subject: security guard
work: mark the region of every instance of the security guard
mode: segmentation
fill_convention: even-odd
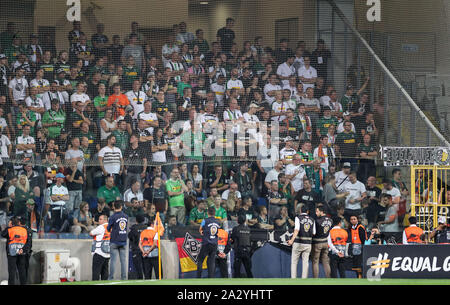
[[[157,241],[159,237],[158,238],[158,233],[154,225],[154,218],[149,219],[148,227],[140,233],[139,247],[141,251],[143,259],[143,263],[144,279],[151,279],[152,271],[153,269],[155,273],[155,278],[159,277],[158,251],[158,245]]]
[[[135,271],[136,275],[135,279],[143,279],[144,274],[143,267],[143,259],[139,245],[140,238],[141,232],[147,228],[147,224],[145,222],[145,216],[139,213],[136,217],[136,224],[132,225],[128,234],[128,237],[130,242],[129,244],[132,256],[132,261]]]
[[[409,220],[410,226],[404,229],[403,234],[403,244],[422,244],[423,242],[422,237],[424,234],[424,232],[422,228],[416,226],[417,220],[415,216],[411,216],[408,220]]]
[[[315,222],[313,218],[308,215],[309,210],[306,204],[303,204],[300,208],[300,215],[296,216],[295,221],[295,225],[294,232],[292,238],[288,242],[289,245],[292,245],[291,266],[291,278],[297,278],[297,267],[300,256],[302,257],[302,278],[308,278],[309,262],[309,258],[311,251],[312,238],[315,233]]]
[[[234,278],[240,278],[241,276],[240,269],[241,271],[241,264],[243,264],[248,278],[254,278],[251,270],[252,266],[251,259],[251,233],[250,229],[247,224],[247,220],[245,214],[240,214],[238,217],[238,223],[239,225],[233,228],[230,239],[230,246],[225,249],[225,253],[228,253],[231,248],[231,243],[234,248]]]
[[[28,279],[29,262],[31,257],[32,251],[32,240],[33,230],[29,227],[27,225],[27,221],[29,221],[25,218],[20,217],[19,220],[22,227],[26,228],[28,236],[27,238],[27,242],[24,247],[23,249],[26,256],[26,278]]]
[[[27,244],[28,237],[28,233],[25,227],[20,226],[20,222],[18,217],[13,217],[10,221],[7,228],[3,231],[2,230],[1,236],[7,239],[6,244],[6,248],[8,264],[8,270],[9,276],[8,281],[8,285],[15,285],[16,283],[15,279],[16,271],[18,271],[20,284],[23,285],[27,284],[27,277],[26,262],[27,258],[25,245]]]
[[[316,232],[312,239],[313,265],[313,277],[318,279],[319,273],[319,260],[321,259],[325,274],[328,279],[330,276],[330,266],[328,252],[328,247],[327,240],[328,236],[333,224],[331,219],[325,215],[325,208],[322,206],[318,206],[316,209],[316,216],[315,224]]]
[[[99,215],[99,225],[95,228],[89,233],[93,237],[92,250],[93,257],[92,268],[92,281],[103,280],[107,280],[109,273],[110,247],[110,233],[107,229],[108,223],[108,217],[105,215]]]
[[[367,240],[367,236],[366,231],[364,227],[359,221],[358,217],[353,214],[350,218],[350,226],[348,230],[348,235],[351,236],[350,246],[349,247],[350,253],[353,257],[352,261],[354,262],[352,267],[357,268],[362,268],[362,252],[363,246],[366,240]]]
[[[430,241],[434,238],[434,242],[437,244],[450,244],[450,231],[449,226],[445,223],[447,223],[446,218],[445,216],[438,216],[438,227],[431,232],[429,236]]]
[[[341,219],[336,215],[333,219],[333,226],[327,239],[329,248],[330,266],[330,274],[331,278],[337,278],[337,272],[339,271],[340,278],[345,278],[346,263],[345,259],[348,255],[348,232],[344,229],[340,227]]]
[[[208,274],[208,278],[213,278],[215,270],[215,258],[218,246],[218,230],[220,229],[220,225],[219,221],[215,217],[215,207],[209,207],[207,211],[208,217],[202,221],[200,226],[199,231],[202,236],[202,242],[200,252],[198,257],[197,266],[197,278],[201,278],[202,272],[202,268],[203,262],[206,256],[208,256],[207,262]]]
[[[216,263],[219,267],[220,272],[222,278],[228,278],[228,274],[227,257],[225,253],[224,252],[227,245],[229,236],[227,232],[223,229],[219,229],[218,234],[218,245],[217,252]]]

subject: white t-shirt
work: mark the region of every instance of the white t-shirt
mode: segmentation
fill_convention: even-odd
[[[345,185],[343,189],[344,192],[349,192],[350,194],[346,197],[345,206],[346,209],[354,210],[361,209],[361,202],[356,200],[353,204],[349,202],[351,199],[355,199],[361,197],[366,191],[365,185],[359,181],[354,182],[356,183],[345,183]]]
[[[79,94],[77,93],[73,93],[70,98],[70,102],[72,103],[78,101],[82,102],[82,103],[84,106],[86,102],[90,100],[90,98],[87,94],[83,93]]]
[[[275,170],[277,169],[271,169],[267,174],[264,182],[269,183],[270,183],[275,180],[278,181],[278,175],[283,172],[281,171],[279,172]]]
[[[156,113],[151,113],[153,112],[146,113],[143,111],[139,113],[138,112],[137,119],[140,120],[144,120],[147,122],[149,122],[158,121],[158,117],[157,117]],[[145,129],[150,133],[153,134],[153,131],[154,127],[149,127]]]
[[[216,99],[218,105],[223,106],[224,104],[225,90],[226,92],[225,85],[220,85],[216,83],[212,83],[210,88],[213,93],[214,91]]]
[[[292,161],[293,157],[296,153],[296,150],[292,148],[290,148],[284,147],[284,148],[280,150],[280,159],[283,160]]]
[[[397,197],[401,197],[401,193],[399,189],[395,187],[391,187],[393,188],[390,190],[383,189],[382,191],[383,195],[384,193],[388,194],[392,196],[392,200],[393,199]]]
[[[271,83],[267,83],[264,87],[264,92],[265,98],[268,102],[271,105],[275,100],[275,96],[271,97],[270,97],[266,94],[271,91],[277,90],[281,90],[282,89],[281,86],[277,85],[272,85]]]
[[[285,171],[286,176],[288,176],[294,174],[298,170],[298,174],[293,178],[291,182],[295,192],[297,192],[302,189],[303,189],[303,179],[306,174],[305,170],[304,170],[303,166],[299,165],[296,166],[296,165],[292,163],[288,165],[287,164]]]
[[[43,101],[41,98],[37,97],[33,100],[30,96],[25,99],[25,102],[27,106],[27,107],[42,108],[44,108],[45,109]],[[41,114],[36,112],[35,111],[36,116],[36,120],[40,120],[41,118]]]
[[[272,109],[275,113],[286,112],[286,110],[290,108],[289,104],[286,102],[282,101],[281,103],[274,101],[272,104]],[[279,122],[283,121],[286,117],[285,115],[281,115],[279,116],[273,116],[272,119],[274,121],[279,121]]]
[[[238,79],[233,80],[233,79],[228,80],[226,87],[228,91],[229,90],[234,88],[235,89],[240,89],[244,88],[242,81]]]
[[[109,148],[111,147],[105,146],[99,151],[98,155],[99,157],[103,157],[103,164],[105,169],[107,173],[112,174],[118,174],[120,171],[121,161],[122,155],[121,150],[117,147]]]
[[[340,133],[344,132],[345,128],[344,130],[344,121],[343,121],[340,123],[339,124],[336,130],[338,132],[336,133]],[[351,126],[352,126],[351,128],[352,132],[356,133],[356,130],[354,125],[351,121]]]
[[[48,91],[43,94],[42,93],[42,98],[44,105],[46,111],[50,109],[51,109],[51,100],[56,99],[60,101],[60,105],[64,105],[66,101],[64,96],[61,91],[60,93],[59,91],[53,93],[49,91]]]
[[[31,136],[25,137],[22,135],[16,138],[16,145],[19,144],[35,144],[35,139]],[[20,155],[25,154],[26,157],[30,156],[33,154],[33,150],[31,149],[25,150],[27,151],[19,150],[16,147],[16,155]]]
[[[26,88],[30,87],[24,76],[20,79],[14,78],[9,82],[9,88],[11,88],[13,93],[13,97],[15,101],[24,100],[25,100],[26,96]]]
[[[136,192],[138,193],[133,193],[132,189],[130,188],[126,190],[123,195],[123,201],[126,202],[132,202],[130,201],[134,198],[137,198],[138,201],[143,201],[143,193],[140,191]]]
[[[126,93],[126,95],[130,103],[133,107],[134,111],[134,115],[133,118],[136,119],[138,114],[143,111],[144,111],[144,103],[147,99],[147,95],[145,92],[141,91],[135,92],[131,90]]]
[[[236,110],[232,111],[229,109],[228,109],[223,112],[223,118],[225,122],[231,120],[236,120],[242,117],[244,117],[243,116],[240,110],[234,109]],[[231,128],[231,131],[234,133],[239,133],[240,129],[240,124],[237,124]]]
[[[230,191],[228,188],[227,190],[225,190],[222,194],[221,198],[224,200],[227,200],[229,195]],[[238,191],[234,192],[236,193],[236,198],[240,199],[241,197],[241,193]]]
[[[244,120],[247,123],[248,129],[247,129],[249,133],[254,134],[256,133],[257,129],[257,124],[259,121],[258,117],[255,114],[251,115],[247,112],[243,114]]]
[[[11,143],[8,137],[2,134],[0,138],[0,165],[3,164],[2,158],[9,158],[8,151],[8,146],[12,144]]]
[[[290,76],[295,75],[296,71],[295,67],[293,65],[289,66],[285,61],[284,63],[280,64],[277,69],[277,75],[285,77],[289,77]],[[281,81],[283,87],[289,85],[289,80],[283,80]]]
[[[342,191],[347,183],[349,183],[348,175],[347,175],[342,171],[340,171],[335,173],[336,186],[340,192],[341,191]],[[345,178],[345,182],[341,183]]]
[[[309,79],[313,78],[317,78],[317,73],[316,69],[311,66],[308,69],[304,66],[303,66],[298,69],[298,75],[299,77],[303,77]],[[316,85],[312,84],[303,83],[303,87],[305,92],[306,92],[306,89],[311,87],[314,88],[315,86]]]
[[[54,185],[50,187],[50,196],[56,195],[61,196],[69,195],[68,190],[64,185],[59,186],[59,188],[57,184],[54,184]],[[64,206],[66,203],[66,201],[62,200],[54,202],[51,199],[50,197],[51,205]]]

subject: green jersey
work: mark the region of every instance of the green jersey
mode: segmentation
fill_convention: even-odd
[[[189,83],[187,84],[181,81],[180,81],[177,86],[177,92],[180,97],[183,97],[184,88],[192,88],[190,84]]]
[[[111,133],[116,137],[116,142],[115,146],[121,149],[123,155],[128,146],[130,137],[127,131],[123,131],[115,130]]]
[[[21,126],[23,129],[23,126],[28,125],[29,125],[27,121],[23,116],[22,113],[18,113],[17,115],[16,122],[17,126]],[[29,121],[34,122],[37,120],[36,113],[32,111],[27,111],[26,115]],[[30,125],[30,134],[33,135],[35,134],[35,127]],[[20,129],[19,132],[22,133],[22,129]]]
[[[55,122],[59,123],[58,124],[57,126],[53,126],[47,127],[48,133],[48,137],[53,139],[59,137],[64,126],[66,119],[66,115],[64,111],[60,110],[57,112],[51,109],[50,109],[43,114],[42,120],[42,124],[49,124]]]
[[[185,157],[188,157],[197,160],[202,160],[203,158],[203,150],[202,152],[203,144],[204,140],[205,142],[206,137],[204,133],[198,130],[195,134],[191,131],[187,131],[181,135],[181,139],[183,143],[189,150],[184,152],[185,153]]]
[[[169,207],[184,207],[184,195],[182,192],[181,194],[174,196],[169,196]],[[167,191],[176,192],[180,192],[182,189],[182,185],[180,181],[179,180],[175,181],[172,180],[172,179],[168,179],[166,183],[166,189]]]
[[[98,96],[94,98],[94,106],[97,107],[103,107],[107,106],[108,96],[103,97],[99,96]],[[100,119],[104,118],[105,115],[105,111],[98,111],[98,118]]]
[[[208,218],[207,211],[208,210],[200,211],[199,212],[198,207],[194,207],[191,211],[189,217],[189,221],[192,221],[198,224],[200,224],[204,219]]]
[[[221,220],[226,220],[227,218],[227,213],[225,209],[223,207],[219,206],[219,208],[216,208],[214,205],[215,210],[216,210],[215,214],[215,218]]]
[[[327,118],[323,117],[319,119],[317,123],[317,128],[319,129],[320,135],[327,135],[328,131],[328,128],[332,125],[338,126],[338,122],[336,118],[334,117]]]
[[[116,198],[121,198],[121,194],[119,190],[116,186],[114,186],[110,189],[107,188],[105,184],[104,186],[100,187],[97,192],[97,198],[104,198],[106,202],[106,203],[110,203],[116,200],[118,199]]]
[[[123,69],[123,80],[124,84],[131,86],[134,80],[139,79],[139,75],[140,76],[138,68],[135,66],[130,67],[126,66],[124,66]]]

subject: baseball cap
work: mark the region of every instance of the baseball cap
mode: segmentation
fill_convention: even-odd
[[[284,140],[284,142],[293,141],[293,138],[289,136],[287,136]]]
[[[440,216],[438,216],[438,224],[446,224],[447,222],[446,217],[442,215]]]
[[[65,73],[65,70],[62,68],[60,68],[56,70],[56,73],[59,74],[63,72]]]
[[[0,54],[0,59],[4,59],[7,58],[5,54]]]
[[[147,78],[151,76],[155,76],[155,73],[152,71],[147,74]]]
[[[60,84],[58,80],[54,80],[50,83],[55,84],[58,86],[60,85]]]
[[[249,108],[259,108],[259,106],[257,104],[253,103],[249,105]]]
[[[60,173],[58,173],[58,175],[57,173],[55,177],[58,178],[63,178],[64,179],[65,178],[64,174]]]
[[[349,116],[350,114],[351,113],[347,111],[342,114],[345,116]]]
[[[348,162],[344,162],[343,167],[343,168],[348,167],[346,168],[351,168],[351,164]]]
[[[332,109],[328,106],[327,106],[323,107],[324,112],[326,110],[330,110]]]
[[[27,200],[26,203],[27,204],[32,205],[36,204],[35,203],[34,199],[31,198]]]

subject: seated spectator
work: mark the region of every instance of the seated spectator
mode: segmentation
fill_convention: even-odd
[[[143,194],[141,190],[141,182],[137,180],[135,180],[131,182],[131,186],[124,192],[123,196],[123,200],[125,204],[126,207],[130,207],[132,206],[131,199],[136,198],[137,198],[139,206],[144,208],[144,201]]]
[[[214,203],[213,207],[215,208],[215,218],[221,222],[221,223],[227,220],[227,214],[226,210],[222,207],[222,201],[221,196],[217,194],[214,198]]]
[[[90,212],[93,218],[94,227],[99,225],[99,216],[104,215],[108,217],[108,219],[111,214],[111,210],[106,204],[105,198],[98,198],[97,205],[96,207],[91,209]]]
[[[258,222],[257,216],[258,216],[252,204],[252,198],[250,197],[245,197],[242,202],[242,206],[239,210],[238,213],[238,217],[239,215],[243,215],[246,217],[247,221],[249,227],[254,227]]]
[[[221,196],[218,193],[217,188],[211,188],[210,191],[210,195],[207,199],[206,197],[207,206],[209,207],[214,206],[215,202],[215,199],[217,195]],[[221,199],[222,201],[222,198]]]
[[[141,203],[138,199],[138,198],[135,197],[131,199],[128,205],[124,210],[125,214],[126,214],[130,217],[135,217],[138,215],[144,214],[144,210]]]
[[[267,207],[262,205],[263,206],[259,206],[259,211],[257,221],[258,219],[258,227],[261,229],[273,230],[274,228],[274,224],[273,226],[272,222],[268,216]]]
[[[200,200],[197,205],[190,211],[189,220],[189,225],[193,226],[194,227],[199,228],[201,223],[204,219],[208,218],[207,211],[207,206],[206,201],[202,200]]]
[[[89,233],[94,227],[94,220],[90,211],[89,210],[89,204],[86,202],[82,202],[80,205],[79,209],[75,209],[73,216],[73,225],[70,230],[72,232],[76,235],[78,235],[82,233]]]
[[[105,185],[101,186],[98,190],[97,193],[97,197],[98,199],[103,198],[110,208],[112,208],[112,203],[117,200],[121,200],[121,195],[119,190],[117,186],[115,186],[114,179],[113,177],[109,176],[108,175],[105,179]]]

